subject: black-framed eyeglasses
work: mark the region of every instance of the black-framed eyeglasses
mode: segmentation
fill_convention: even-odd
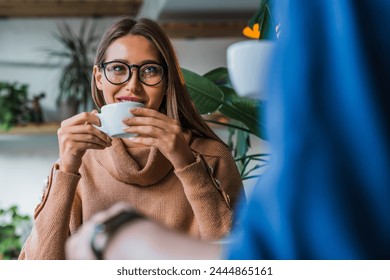
[[[137,71],[138,79],[144,84],[150,86],[154,86],[160,83],[164,76],[164,68],[161,64],[155,63],[145,63],[141,65],[132,64],[130,65],[126,63],[119,61],[110,61],[99,64],[99,68],[103,68],[106,79],[112,84],[117,85],[123,84],[127,82],[131,79],[132,75],[132,69],[136,67]]]

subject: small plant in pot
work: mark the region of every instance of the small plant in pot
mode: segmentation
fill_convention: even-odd
[[[243,35],[252,39],[237,42],[229,46],[227,50],[227,66],[229,70],[229,76],[234,88],[240,96],[246,96],[265,100],[267,95],[265,89],[271,57],[274,51],[275,40],[279,37],[278,32],[280,29],[271,12],[272,8],[272,0],[262,0],[258,10],[253,17],[249,20],[248,25],[243,31]]]
[[[15,82],[0,82],[0,131],[6,131],[10,130],[13,126],[20,125],[27,125],[31,121],[33,121],[32,116],[32,111],[30,107],[31,100],[28,97],[28,85]]]
[[[50,56],[59,58],[66,61],[60,76],[59,87],[59,95],[57,99],[57,104],[62,112],[62,119],[69,117],[78,113],[79,109],[86,111],[92,107],[93,103],[90,92],[91,77],[93,64],[93,60],[91,57],[95,51],[98,38],[95,27],[93,23],[88,27],[87,21],[84,21],[81,25],[77,35],[66,22],[58,26],[58,33],[53,34],[53,37],[63,46],[63,50],[47,50]]]

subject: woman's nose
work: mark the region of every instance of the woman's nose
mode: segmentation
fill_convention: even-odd
[[[131,76],[128,82],[125,84],[126,90],[133,92],[139,92],[141,89],[141,82],[139,81],[138,74],[138,69],[134,68],[132,69],[131,70]]]

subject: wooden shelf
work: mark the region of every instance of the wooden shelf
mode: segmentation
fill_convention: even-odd
[[[43,124],[29,124],[21,126],[12,127],[9,131],[4,131],[0,130],[0,135],[33,135],[52,134],[56,134],[57,131],[61,124],[57,123],[45,123]]]

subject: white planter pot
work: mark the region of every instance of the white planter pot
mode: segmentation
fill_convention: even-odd
[[[227,50],[227,64],[230,80],[238,95],[262,100],[266,99],[266,94],[265,89],[270,61],[274,47],[274,43],[272,41],[262,40],[250,40],[231,44]]]

